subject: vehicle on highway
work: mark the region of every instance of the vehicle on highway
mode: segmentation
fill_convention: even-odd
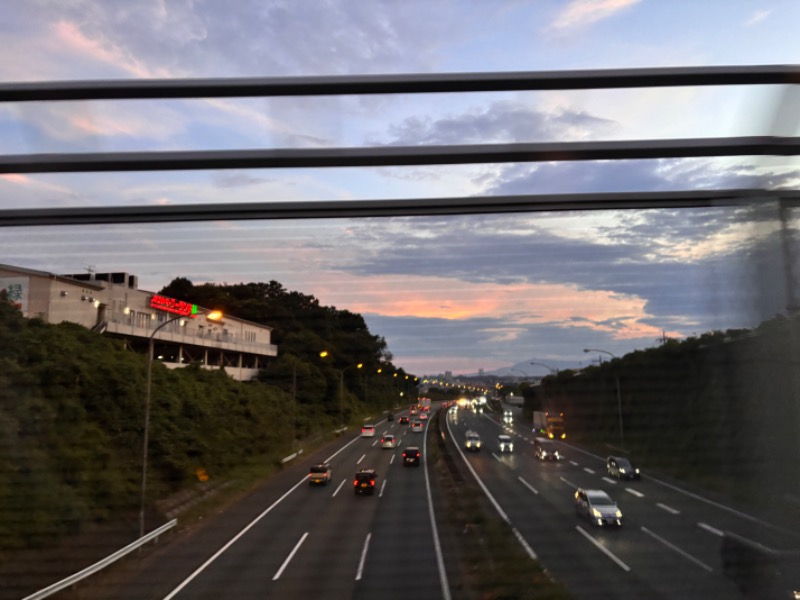
[[[332,479],[332,469],[329,463],[317,463],[319,464],[312,465],[309,470],[308,479],[310,485],[327,485]]]
[[[409,423],[409,417],[407,416],[401,416],[399,419],[399,424],[403,424],[408,425]]]
[[[624,457],[614,456],[608,456],[606,463],[608,475],[620,479],[640,479],[640,470],[631,463],[630,460]]]
[[[414,432],[422,432],[424,428],[423,423],[420,421],[416,420],[411,422],[411,431]]]
[[[419,414],[419,420],[423,421],[424,420],[428,420],[429,417],[427,413],[425,412],[423,412]]]
[[[375,426],[371,424],[363,424],[361,432],[361,437],[375,437]]]
[[[371,468],[363,468],[356,472],[353,484],[354,486],[354,493],[357,495],[361,494],[374,495],[375,485],[375,481],[377,476],[375,470]]]
[[[607,493],[601,490],[590,490],[578,489],[575,493],[575,510],[578,515],[584,516],[597,526],[609,525],[622,526],[622,513],[614,501],[609,497]]]
[[[509,424],[513,423],[513,412],[510,410],[505,410],[503,414],[503,422],[507,424]]]
[[[394,421],[394,414],[391,412],[390,411],[387,415],[387,421]]]
[[[419,466],[421,459],[421,453],[418,447],[411,446],[404,449],[402,453],[403,462],[403,466]]]
[[[510,453],[513,452],[513,443],[511,437],[508,435],[498,435],[498,441],[499,451],[502,453],[506,452]]]
[[[554,442],[545,438],[537,438],[534,439],[534,454],[537,459],[542,461],[547,460],[560,460],[561,456]]]
[[[413,416],[417,415],[419,411],[418,410],[416,407],[412,407],[409,411],[409,413],[412,417]]]
[[[390,434],[385,434],[381,439],[381,448],[387,448],[392,449],[396,447],[397,441],[394,435]]]
[[[466,432],[465,441],[465,449],[468,451],[476,452],[480,450],[481,446],[481,440],[479,434],[471,430]]]

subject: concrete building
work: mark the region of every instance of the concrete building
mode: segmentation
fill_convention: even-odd
[[[277,346],[271,343],[272,328],[227,315],[217,322],[203,318],[207,309],[138,289],[138,277],[125,273],[88,273],[60,275],[13,266],[0,264],[0,290],[5,290],[9,300],[17,306],[26,318],[38,317],[49,323],[74,322],[102,334],[124,339],[128,348],[139,353],[147,353],[150,337],[159,326],[163,326],[155,335],[154,357],[171,369],[197,362],[210,369],[223,368],[234,379],[245,381],[254,377],[270,358],[277,356]]]

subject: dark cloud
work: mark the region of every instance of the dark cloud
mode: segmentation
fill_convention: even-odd
[[[458,144],[529,142],[557,139],[573,139],[583,137],[590,133],[610,132],[615,128],[615,122],[582,112],[565,108],[555,113],[546,112],[516,101],[498,101],[484,108],[477,108],[465,113],[440,118],[422,117],[409,118],[399,124],[390,126],[391,145],[435,145]]]

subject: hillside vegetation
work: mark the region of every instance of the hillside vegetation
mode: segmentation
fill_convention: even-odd
[[[0,550],[46,545],[83,528],[87,523],[127,517],[134,523],[140,500],[146,357],[125,349],[123,343],[69,323],[50,325],[38,319],[27,319],[6,302],[0,302]],[[370,334],[359,315],[320,306],[311,298],[255,283],[233,301],[207,303],[267,324],[267,314],[283,315],[276,333],[280,354],[255,382],[236,382],[220,370],[206,370],[194,365],[172,371],[155,362],[153,371],[148,480],[149,511],[153,512],[156,500],[196,484],[199,468],[213,480],[225,479],[245,465],[273,465],[293,448],[291,423],[295,420],[298,440],[327,433],[344,422],[399,402],[401,388],[413,394],[402,371],[394,370],[383,339]],[[340,389],[341,369],[358,358],[366,364],[382,364],[388,374],[372,375],[360,369],[347,369]],[[266,306],[251,291],[281,290]],[[331,363],[318,358],[322,346],[331,353]],[[297,402],[293,404],[291,392],[295,376]],[[400,373],[406,387],[402,387],[393,373]]]
[[[570,438],[611,454],[622,453],[617,392],[617,377],[619,381],[625,452],[631,454],[638,462],[731,495],[763,498],[766,490],[797,497],[800,490],[796,473],[800,458],[798,439],[800,376],[797,367],[800,356],[800,326],[796,318],[775,317],[755,329],[713,332],[681,341],[669,340],[657,347],[636,352],[579,371],[566,371],[545,378],[541,385],[526,390],[526,412],[539,409],[564,411]]]

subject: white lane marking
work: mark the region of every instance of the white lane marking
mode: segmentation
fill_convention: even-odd
[[[377,439],[372,443],[372,447],[373,447],[377,444],[379,440]]]
[[[641,528],[643,532],[649,535],[669,548],[683,556],[709,572],[713,572],[712,568],[693,556],[684,551],[653,532],[642,526]]]
[[[578,487],[578,486],[564,478],[565,477],[560,477],[560,480],[564,482],[570,486],[577,489]]]
[[[680,514],[680,511],[662,503],[656,503],[656,506],[674,515],[676,515]]]
[[[602,477],[602,480],[607,482],[607,483],[615,485],[618,483],[617,481],[610,478],[611,477],[604,477],[606,476]]]
[[[579,463],[578,463],[574,461],[570,460],[570,463],[574,466],[579,466]]]
[[[357,462],[356,464],[360,464],[366,456],[366,454],[364,454]]]
[[[389,464],[392,464],[394,460],[396,455],[393,453],[390,459]]]
[[[323,462],[329,462],[336,456],[350,445],[359,439],[360,439],[360,435],[354,438],[333,454],[324,460]]]
[[[586,467],[583,470],[588,473],[593,474],[595,474],[595,471],[590,468]]]
[[[342,487],[347,480],[348,479],[343,479],[332,495],[332,497],[335,497]]]
[[[222,554],[274,508],[302,484],[307,484],[307,476],[305,476],[297,483],[266,509],[250,523],[246,526],[235,536],[230,540],[219,550],[207,560],[163,599],[170,600],[174,597]]]
[[[698,522],[698,526],[710,532],[711,533],[716,535],[722,537],[724,536],[724,532],[707,524],[702,522]]]
[[[589,534],[580,526],[576,526],[576,529],[586,538],[616,563],[620,567],[627,572],[631,570],[630,567],[599,542],[595,538]]]
[[[513,533],[523,548],[528,554],[532,560],[537,560],[537,555],[516,528],[512,528]]]
[[[367,534],[361,555],[355,579],[357,581],[361,579],[368,549],[371,537],[371,532]]]
[[[539,493],[533,486],[521,477],[518,477],[518,480],[526,487],[536,495],[540,494]]]
[[[499,462],[502,462],[502,460],[497,454],[493,453],[490,454]]]
[[[643,498],[645,495],[637,490],[630,488],[625,488],[625,491],[639,498]]]
[[[423,439],[423,453],[421,459],[423,466],[428,506],[429,517],[431,524],[431,528],[439,575],[440,584],[443,600],[451,600],[450,590],[448,581],[435,517],[427,463],[425,458],[427,455],[427,431]],[[448,422],[448,431],[452,437]]]
[[[382,482],[379,494],[379,498],[382,497],[386,483],[386,479],[385,478]]]
[[[272,579],[274,581],[278,579],[281,575],[284,570],[288,565],[305,540],[308,535],[308,532],[305,532],[293,549],[287,557],[279,569],[275,574]]]

